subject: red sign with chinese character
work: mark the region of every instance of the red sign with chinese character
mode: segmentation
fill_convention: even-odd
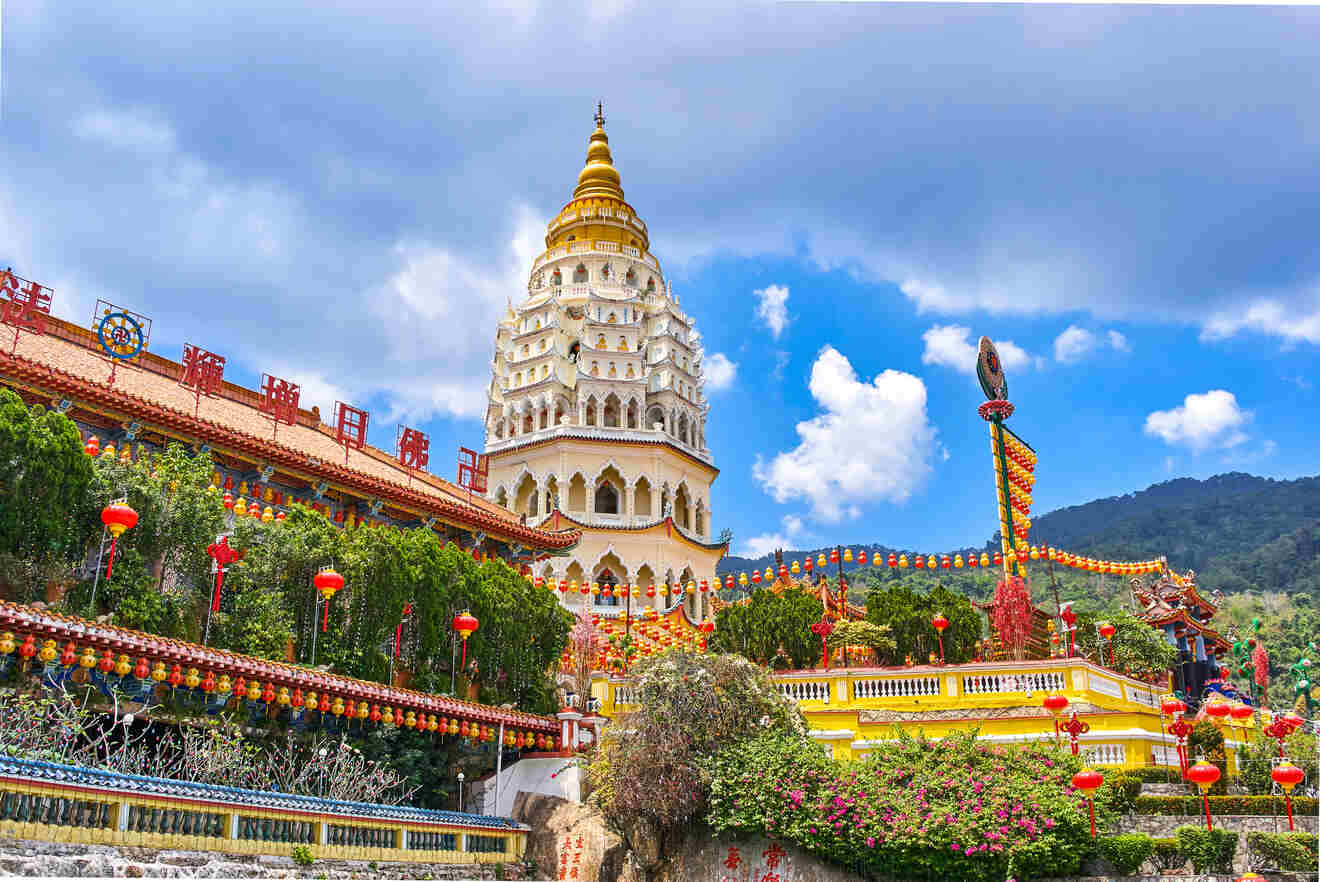
[[[347,452],[350,447],[360,450],[365,442],[369,416],[368,412],[337,401],[335,407],[335,414],[336,438],[337,442],[345,447],[346,464],[347,462]]]
[[[14,275],[10,269],[0,271],[0,296],[7,298],[0,301],[0,323],[14,327],[14,341],[10,351],[13,356],[21,330],[41,336],[45,331],[45,318],[49,315],[53,291],[49,288]]]
[[[261,389],[262,397],[259,406],[260,411],[270,416],[273,420],[276,435],[280,422],[291,426],[296,424],[299,405],[300,391],[299,385],[268,374],[263,374]]]
[[[457,483],[474,493],[483,494],[487,491],[487,480],[489,469],[488,455],[478,454],[473,450],[461,446],[459,450]]]
[[[182,369],[179,380],[180,385],[194,390],[196,396],[195,417],[201,396],[214,397],[221,395],[225,361],[224,357],[191,344],[185,344],[182,357]]]
[[[429,461],[429,438],[419,430],[400,425],[397,430],[396,441],[398,462],[406,468],[411,469],[420,469],[425,468]]]

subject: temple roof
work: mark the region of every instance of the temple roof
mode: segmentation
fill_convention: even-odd
[[[113,383],[109,382],[111,366],[88,330],[50,317],[45,336],[20,335],[14,356],[0,351],[0,381],[68,400],[114,418],[140,421],[144,427],[181,441],[205,443],[217,450],[271,465],[312,482],[321,479],[367,498],[381,498],[422,518],[432,516],[450,524],[539,549],[560,550],[573,547],[581,537],[577,530],[552,533],[530,527],[506,509],[435,475],[416,470],[410,474],[393,456],[368,444],[359,449],[347,449],[336,441],[334,428],[320,422],[318,410],[300,410],[295,425],[281,425],[274,434],[270,417],[259,410],[258,392],[226,382],[219,397],[196,400],[195,393],[177,382],[184,368],[177,362],[148,353],[116,369]]]
[[[274,685],[309,690],[335,698],[367,702],[486,723],[507,725],[537,731],[559,733],[559,722],[553,718],[389,686],[281,662],[254,657],[7,602],[0,602],[0,628],[14,631],[20,640],[29,633],[39,640],[72,641],[80,648],[87,646],[164,663],[239,676]]]

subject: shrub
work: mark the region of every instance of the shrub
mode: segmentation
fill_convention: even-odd
[[[1119,814],[1130,814],[1134,809],[1135,802],[1141,791],[1142,779],[1117,770],[1103,770],[1104,784],[1096,794],[1097,803],[1106,806],[1109,810]]]
[[[1253,867],[1257,869],[1274,869],[1284,871],[1300,871],[1313,870],[1316,866],[1316,835],[1304,833],[1275,833],[1252,831],[1247,834],[1247,844]]]
[[[828,860],[876,876],[914,880],[1000,882],[1009,877],[1065,876],[1076,874],[1081,858],[1092,851],[1086,802],[1069,784],[1079,762],[1072,754],[1039,744],[1004,746],[978,743],[973,734],[957,734],[935,742],[906,736],[863,761],[837,761],[826,754],[818,744],[804,737],[771,732],[721,750],[714,765],[708,820],[717,832],[774,837]],[[1107,808],[1098,806],[1099,824],[1106,820]]]
[[[1190,825],[1182,825],[1175,830],[1175,836],[1179,850],[1190,860],[1196,873],[1220,872],[1225,873],[1232,873],[1232,865],[1238,842],[1237,832],[1218,829],[1206,830]]]
[[[292,853],[292,858],[294,862],[300,866],[309,866],[313,864],[315,859],[311,850],[307,845],[298,845],[293,848]]]
[[[740,656],[685,652],[670,652],[641,661],[634,669],[638,710],[620,714],[605,736],[588,770],[588,782],[597,788],[593,797],[613,822],[625,828],[638,821],[650,822],[662,837],[704,813],[709,795],[711,762],[720,749],[768,730],[794,732],[805,738],[806,726],[797,708],[784,699],[763,669]],[[610,736],[610,732],[628,732],[627,736]]]
[[[1180,850],[1176,839],[1170,838],[1158,838],[1153,840],[1153,850],[1149,858],[1158,874],[1166,870],[1179,871],[1186,865],[1187,858]]]
[[[1138,833],[1103,837],[1098,842],[1098,851],[1123,875],[1134,875],[1154,850],[1155,842],[1149,835]]]
[[[1210,763],[1218,767],[1221,776],[1210,789],[1210,795],[1222,795],[1227,793],[1228,774],[1223,734],[1211,722],[1203,721],[1196,724],[1188,738],[1186,747],[1189,765],[1194,763],[1197,758],[1202,756]]]
[[[1258,795],[1237,796],[1209,796],[1209,804],[1212,815],[1276,815],[1285,812],[1283,797]],[[1201,796],[1140,796],[1135,799],[1133,809],[1138,815],[1189,815],[1202,814],[1204,810]],[[1294,815],[1317,813],[1317,799],[1313,797],[1295,797],[1292,798]]]

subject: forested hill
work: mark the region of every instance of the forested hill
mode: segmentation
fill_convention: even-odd
[[[1281,482],[1240,473],[1230,473],[1203,480],[1183,478],[1157,484],[1136,493],[1097,500],[1045,514],[1034,520],[1031,541],[1052,545],[1085,555],[1115,559],[1144,559],[1166,554],[1175,569],[1197,569],[1202,585],[1230,592],[1250,590],[1301,592],[1320,597],[1320,476]],[[773,559],[772,555],[754,561],[732,556],[721,563],[720,572],[765,568]],[[871,549],[934,553],[953,549],[894,549],[878,544]],[[808,550],[785,550],[788,559],[801,558]],[[990,551],[998,545],[994,536],[984,546]]]

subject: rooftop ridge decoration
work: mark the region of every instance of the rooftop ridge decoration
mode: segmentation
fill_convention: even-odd
[[[339,800],[330,798],[245,789],[213,784],[127,774],[113,771],[16,758],[0,758],[0,780],[20,778],[102,790],[108,793],[127,793],[212,802],[218,805],[284,810],[353,818],[383,819],[505,831],[531,829],[510,818],[404,806]]]
[[[228,704],[224,686],[233,674],[233,695],[241,705],[246,694],[250,710],[267,711],[272,704],[296,706],[289,692],[299,695],[307,689],[306,708],[334,718],[372,720],[435,732],[443,728],[449,734],[473,734],[490,741],[496,736],[485,727],[501,724],[533,736],[545,736],[541,744],[554,741],[547,733],[559,734],[560,726],[556,718],[440,696],[236,653],[6,602],[0,602],[0,628],[14,636],[0,639],[0,672],[14,663],[15,643],[22,663],[33,663],[38,641],[47,644],[51,657],[40,656],[48,669],[40,672],[48,684],[79,667],[77,655],[90,649],[104,654],[97,665],[102,682],[108,681],[118,666],[130,671],[117,677],[117,682],[134,681],[124,690],[152,700],[154,688],[200,690],[212,714]],[[63,660],[54,647],[67,640]],[[149,681],[138,671],[151,671]]]
[[[452,518],[479,526],[492,535],[513,538],[530,545],[556,549],[572,548],[581,536],[575,531],[549,533],[501,516],[481,505],[445,498],[436,493],[424,493],[414,487],[370,474],[353,467],[320,460],[286,443],[253,435],[67,370],[29,355],[0,353],[0,370],[17,380],[56,395],[82,397],[99,406],[118,409],[212,444],[231,448],[296,471],[353,487],[366,495],[384,497],[428,514]],[[78,341],[58,337],[60,344],[91,350]],[[312,429],[333,438],[331,428],[319,425]],[[241,406],[256,406],[235,400]],[[25,338],[22,349],[31,343]],[[392,459],[382,453],[384,462]],[[40,340],[50,342],[51,335]]]

